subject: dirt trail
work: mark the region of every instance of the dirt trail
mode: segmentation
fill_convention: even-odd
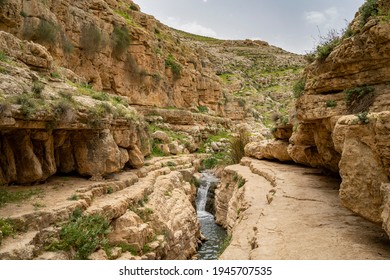
[[[317,170],[291,165],[285,165],[271,162],[255,160],[244,158],[241,165],[235,165],[228,168],[246,180],[243,190],[242,200],[241,204],[248,206],[246,210],[241,212],[232,229],[232,242],[222,255],[220,259],[259,259],[284,260],[319,259],[323,260],[332,259],[358,260],[373,259],[390,259],[390,243],[388,237],[380,227],[367,221],[348,210],[341,205],[338,198],[339,180],[324,176]]]

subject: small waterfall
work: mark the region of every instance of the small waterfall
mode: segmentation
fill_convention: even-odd
[[[197,213],[198,217],[212,216],[210,213],[205,210],[208,197],[208,192],[210,187],[212,183],[211,180],[206,180],[202,180],[197,192],[197,202],[196,200]],[[205,179],[203,178],[207,176],[204,174],[202,174],[202,179]]]
[[[206,171],[202,173],[202,176],[200,181],[200,185],[198,189],[196,203],[197,211],[197,215],[201,225],[201,232],[207,239],[202,245],[198,251],[199,259],[208,260],[213,260],[217,259],[219,251],[220,246],[222,242],[226,236],[226,231],[221,227],[215,223],[214,216],[210,213],[206,211],[206,206],[208,198],[208,194],[210,187],[214,186],[219,182],[218,178],[211,173]]]

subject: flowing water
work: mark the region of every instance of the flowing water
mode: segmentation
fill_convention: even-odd
[[[210,213],[206,211],[206,206],[208,194],[210,187],[216,184],[220,181],[212,173],[208,172],[203,172],[198,190],[196,203],[197,209],[197,215],[200,222],[201,228],[202,233],[207,239],[202,245],[198,252],[198,258],[202,260],[213,260],[217,259],[221,245],[226,237],[226,231],[220,226],[215,223],[214,216]]]

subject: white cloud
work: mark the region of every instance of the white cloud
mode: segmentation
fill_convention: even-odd
[[[326,17],[323,13],[316,11],[312,11],[310,12],[306,12],[305,15],[305,19],[308,23],[313,24],[321,24],[325,22],[326,21]]]
[[[181,29],[188,32],[200,35],[211,37],[216,37],[217,35],[215,31],[209,28],[205,27],[201,25],[196,22],[191,22],[189,23],[183,24],[180,26],[180,30]]]
[[[204,3],[207,3],[209,1],[207,0],[203,0]]]
[[[174,28],[195,34],[200,35],[211,37],[217,37],[217,33],[213,30],[198,23],[196,21],[184,23],[180,19],[172,17],[168,17],[168,25]]]
[[[335,21],[339,16],[339,12],[337,8],[335,7],[331,7],[322,12],[320,11],[314,11],[306,12],[304,16],[306,21],[310,24],[314,24],[318,25],[326,23],[331,23]]]

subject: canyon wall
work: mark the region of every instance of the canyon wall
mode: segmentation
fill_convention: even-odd
[[[283,144],[276,142],[257,144],[253,143],[247,147],[247,155],[259,158],[279,159],[283,161],[290,161],[339,173],[342,179],[340,195],[342,204],[356,213],[373,222],[382,224],[388,235],[388,193],[390,149],[389,124],[390,105],[389,101],[390,93],[390,24],[388,19],[389,7],[385,5],[385,1],[378,1],[377,11],[378,15],[370,17],[363,22],[361,13],[357,13],[355,20],[350,25],[348,35],[344,35],[330,54],[324,58],[317,59],[306,68],[302,80],[304,91],[296,102],[296,113],[297,119],[292,136],[288,139],[279,139]],[[280,159],[280,154],[286,155]]]
[[[133,105],[186,108],[196,108],[200,105],[209,107],[213,111],[223,115],[223,109],[218,103],[221,96],[221,92],[219,79],[208,67],[206,62],[207,58],[204,52],[192,49],[189,45],[183,43],[175,32],[160,23],[152,17],[141,12],[139,7],[131,1],[96,0],[80,1],[55,0],[43,1],[18,1],[9,0],[2,1],[0,13],[0,29],[21,38],[39,43],[47,48],[53,57],[54,67],[61,66],[71,70],[80,76],[96,90],[108,92],[125,97]]]

